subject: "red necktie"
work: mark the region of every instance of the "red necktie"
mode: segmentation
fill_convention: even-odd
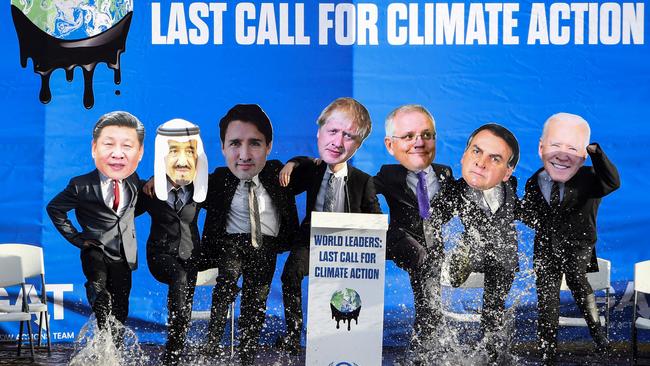
[[[117,212],[119,206],[120,200],[120,195],[119,184],[117,180],[113,180],[113,191],[114,197],[113,206],[113,210]]]

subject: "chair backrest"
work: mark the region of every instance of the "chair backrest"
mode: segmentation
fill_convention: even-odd
[[[639,291],[645,293],[650,293],[650,260],[646,261],[635,263],[634,272],[634,287],[635,291]]]
[[[484,275],[483,273],[471,272],[466,281],[459,287],[461,288],[480,288],[484,287]]]
[[[41,275],[44,275],[43,252],[42,248],[39,246],[27,244],[7,243],[2,243],[0,246],[0,256],[12,255],[18,256],[22,258],[23,273],[25,278],[29,278]]]
[[[611,284],[611,262],[608,260],[600,258],[597,258],[598,264],[598,272],[587,273],[587,279],[589,283],[594,291],[601,290],[606,290],[610,288]],[[561,290],[569,290],[566,280],[565,276],[563,275],[561,287]]]
[[[484,287],[484,273],[472,272],[461,286],[457,288],[480,288]],[[445,256],[446,258],[442,265],[440,282],[442,286],[449,287],[454,287],[451,285],[450,270],[450,263],[449,256]]]
[[[24,277],[21,258],[18,256],[6,255],[8,256],[0,256],[0,287],[5,287],[23,284],[25,282]]]
[[[216,283],[216,279],[218,275],[218,269],[216,268],[212,268],[207,270],[202,271],[197,274],[196,286],[206,286],[215,285]]]

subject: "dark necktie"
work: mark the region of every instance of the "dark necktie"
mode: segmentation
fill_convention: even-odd
[[[183,207],[183,202],[182,197],[181,188],[177,188],[179,189],[171,189],[174,194],[174,209],[177,213],[180,212]]]
[[[551,189],[550,197],[550,201],[549,203],[552,208],[556,208],[560,206],[561,201],[560,196],[560,192],[559,185],[557,182],[553,181]]]
[[[187,260],[191,256],[193,249],[194,245],[192,239],[191,233],[183,228],[184,223],[182,222],[183,218],[181,217],[179,221],[181,226],[180,239],[179,243],[178,252],[179,257],[183,260]],[[173,188],[172,191],[174,195],[174,210],[179,214],[183,207],[183,191],[181,187],[177,188]]]
[[[263,241],[261,229],[259,207],[255,190],[255,183],[251,181],[246,181],[246,186],[248,190],[248,199],[249,213],[251,228],[251,243],[254,248],[258,248],[262,245]]]
[[[336,191],[335,186],[336,182],[336,178],[334,174],[330,174],[328,181],[326,192],[323,205],[323,212],[335,212],[336,196]]]
[[[419,214],[422,219],[427,219],[430,215],[429,209],[430,209],[427,186],[426,179],[426,172],[422,171],[417,173],[418,181],[416,189],[418,205],[419,209]]]
[[[113,194],[114,196],[112,209],[116,212],[117,212],[119,207],[120,201],[120,197],[119,182],[116,180],[112,180],[113,184]]]

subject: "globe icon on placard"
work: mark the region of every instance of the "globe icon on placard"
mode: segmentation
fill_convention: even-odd
[[[358,319],[361,309],[362,303],[360,295],[353,289],[346,288],[346,289],[336,291],[332,294],[330,302],[330,308],[332,312],[332,317],[336,322],[336,328],[339,329],[339,324],[341,321],[348,323],[348,331],[351,331],[351,320],[355,320],[358,325]]]
[[[44,32],[58,39],[70,40],[87,38],[102,33],[120,21],[129,12],[133,10],[132,0],[11,0],[11,4],[23,12],[31,22]]]

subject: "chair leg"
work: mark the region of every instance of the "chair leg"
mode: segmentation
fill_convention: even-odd
[[[28,334],[29,340],[29,344],[30,346],[31,356],[30,358],[33,362],[34,358],[34,351],[33,336],[31,324],[30,325],[31,318],[30,321],[27,321]]]
[[[39,313],[38,332],[38,343],[35,347],[40,348],[42,339],[41,340],[43,317],[43,312],[41,312]]]
[[[22,337],[23,333],[24,325],[23,326],[24,321],[20,321],[19,326],[19,333],[17,349],[17,356],[19,357],[21,356],[22,346]]]
[[[231,340],[230,344],[231,352],[231,358],[235,357],[234,356],[234,348],[235,328],[235,322],[234,315],[235,307],[235,303],[234,300],[230,307],[231,328]]]
[[[636,321],[638,293],[635,291],[633,305],[633,313],[631,325],[631,329],[632,357],[632,361],[633,365],[636,365],[638,361],[637,348],[637,334]]]
[[[51,354],[51,342],[49,318],[49,312],[47,311],[44,313],[47,336],[47,348],[48,356],[52,355]]]
[[[632,352],[633,364],[636,365],[638,361],[638,356],[637,351],[638,353],[637,346],[637,330],[635,326],[635,321],[633,318],[631,342],[632,344]]]

